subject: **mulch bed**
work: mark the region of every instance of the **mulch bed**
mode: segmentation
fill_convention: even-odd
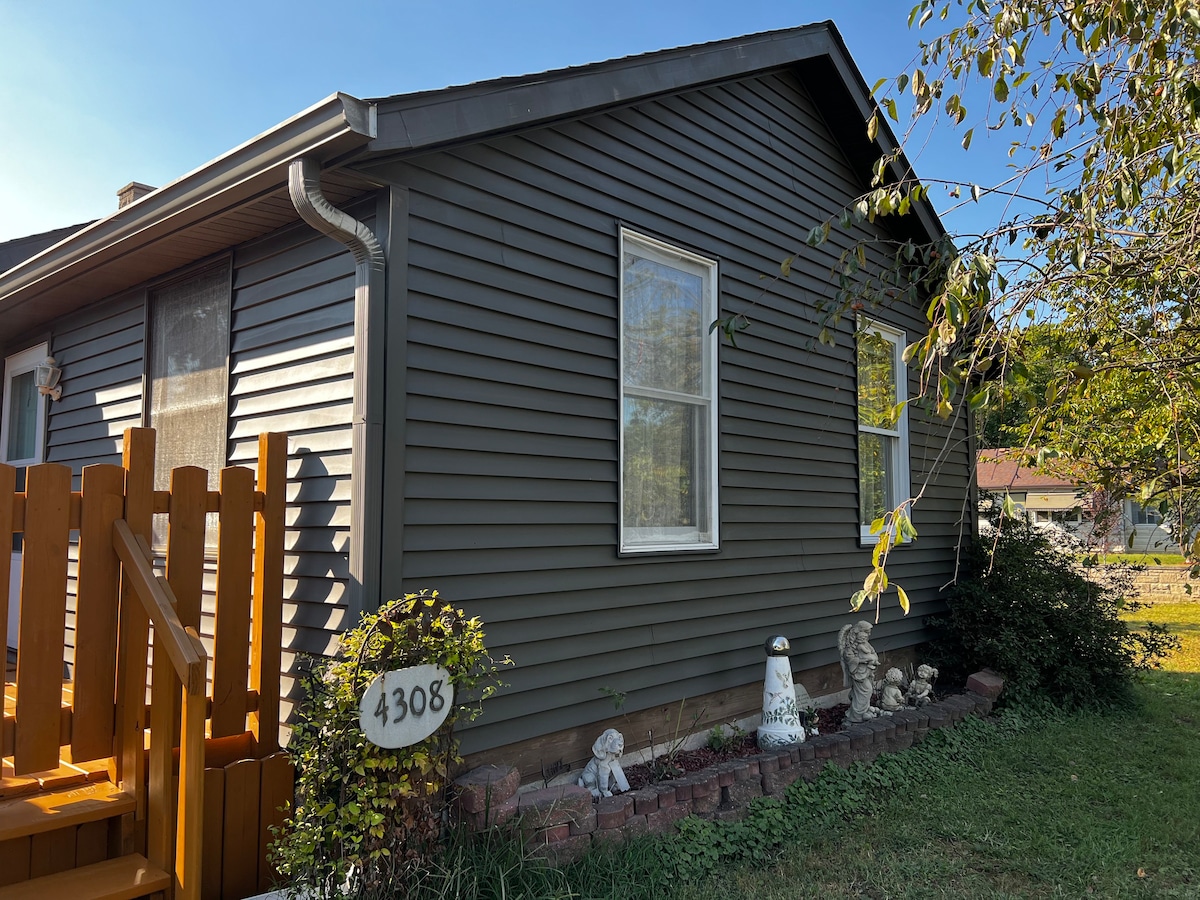
[[[739,743],[719,752],[705,746],[677,753],[669,764],[665,756],[657,757],[654,765],[646,764],[631,765],[623,769],[632,791],[709,767],[724,761],[753,755],[759,752],[755,737],[752,733]],[[818,727],[821,733],[832,733],[840,730],[848,704],[840,704],[817,710]]]

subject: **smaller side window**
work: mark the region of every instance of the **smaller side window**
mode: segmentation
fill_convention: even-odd
[[[0,462],[17,467],[17,489],[24,490],[26,467],[44,462],[44,446],[48,398],[37,390],[35,369],[48,357],[48,345],[44,343],[8,357],[5,361],[2,407],[0,407]],[[21,552],[23,535],[15,532],[12,536],[12,553]]]
[[[43,462],[47,398],[39,393],[36,384],[35,368],[44,361],[48,354],[47,344],[42,344],[6,358],[4,373],[3,410],[0,420],[0,461],[20,468]]]
[[[858,461],[860,538],[865,543],[876,543],[879,535],[871,533],[871,524],[910,498],[907,408],[901,406],[907,399],[907,370],[903,358],[905,339],[903,332],[875,322],[860,320],[856,346],[857,377]]]

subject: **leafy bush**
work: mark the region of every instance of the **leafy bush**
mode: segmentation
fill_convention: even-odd
[[[308,679],[308,699],[300,705],[289,748],[297,767],[296,806],[272,850],[273,861],[292,889],[316,898],[348,896],[368,899],[403,896],[435,859],[442,826],[441,814],[450,765],[458,761],[452,727],[455,721],[468,721],[479,714],[481,701],[497,689],[497,664],[487,653],[480,621],[445,603],[434,593],[411,594],[385,605],[343,636],[336,658],[319,660]],[[359,703],[364,692],[379,673],[429,663],[449,671],[456,703],[447,720],[432,736],[408,747],[388,750],[368,742],[359,725]]]
[[[1006,678],[1005,697],[1009,702],[1041,697],[1068,707],[1110,700],[1123,694],[1131,675],[1158,666],[1160,660],[1178,645],[1163,626],[1147,624],[1144,630],[1133,631],[1120,616],[1143,605],[1126,600],[1136,568],[1124,563],[1083,568],[1071,554],[1053,546],[1051,535],[1019,518],[992,529],[966,550],[958,581],[948,593],[948,613],[928,620],[937,634],[931,650],[941,669],[956,677],[987,666]]]

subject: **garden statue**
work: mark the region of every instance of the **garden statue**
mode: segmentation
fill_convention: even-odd
[[[784,636],[776,636],[768,639],[765,648],[768,654],[763,694],[762,723],[757,732],[757,741],[760,749],[773,749],[795,746],[805,740],[805,729],[801,723],[789,657],[790,645]]]
[[[586,765],[577,783],[590,791],[594,799],[612,796],[614,792],[629,791],[629,784],[619,763],[624,751],[624,742],[623,735],[615,729],[609,728],[598,737],[592,748],[593,757]]]
[[[907,699],[910,704],[919,708],[933,701],[933,683],[938,676],[938,669],[929,665],[923,664],[918,667],[916,675],[908,687]]]
[[[900,669],[892,667],[885,673],[884,684],[881,692],[880,707],[883,712],[889,714],[905,708],[904,675]]]
[[[880,712],[879,708],[871,705],[875,671],[879,664],[879,659],[869,641],[872,624],[865,619],[844,627],[839,631],[838,642],[844,678],[844,685],[850,688],[849,707],[845,717],[845,724],[855,724],[877,717]]]

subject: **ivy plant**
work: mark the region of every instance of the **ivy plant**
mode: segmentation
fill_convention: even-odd
[[[403,896],[405,887],[432,858],[441,836],[445,790],[452,765],[459,761],[452,726],[476,718],[484,700],[499,688],[498,668],[510,660],[494,660],[486,650],[481,620],[443,601],[436,592],[411,594],[387,604],[344,635],[335,657],[316,661],[307,680],[307,699],[299,706],[289,748],[297,767],[296,804],[272,848],[272,858],[293,894],[316,898],[351,897],[367,899]],[[432,663],[448,671],[456,702],[445,723],[437,732],[410,746],[390,750],[368,742],[359,724],[361,695],[380,672]]]

